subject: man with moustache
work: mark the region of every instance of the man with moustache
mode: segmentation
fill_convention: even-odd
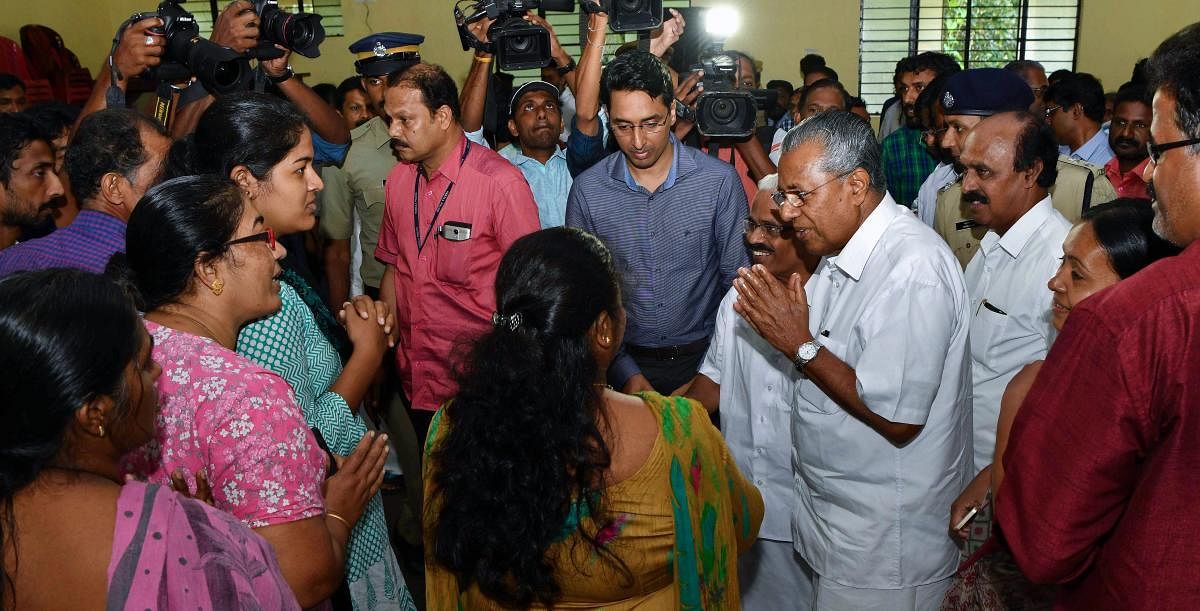
[[[411,406],[410,414],[418,440],[424,440],[434,412],[456,392],[452,373],[456,344],[479,336],[491,326],[495,309],[494,276],[503,253],[516,239],[539,228],[536,203],[522,173],[491,149],[469,142],[461,126],[457,86],[441,66],[418,64],[389,77],[384,100],[390,134],[400,161],[387,177],[387,204],[374,257],[385,265],[379,296],[396,314],[396,369]]]
[[[52,136],[44,133],[32,119],[20,113],[0,113],[0,250],[6,249],[17,242],[26,228],[32,227],[50,218],[55,210],[65,204],[63,184],[55,172],[55,155],[51,144]]]
[[[739,581],[743,606],[748,609],[793,609],[797,599],[811,598],[811,569],[794,553],[790,523],[791,511],[796,502],[792,481],[790,423],[796,374],[790,358],[776,350],[732,309],[738,293],[731,287],[717,310],[713,338],[698,374],[687,387],[674,392],[700,401],[711,414],[720,408],[722,432],[741,471],[754,482],[763,496],[766,511],[756,544],[738,559]],[[778,188],[778,175],[772,174],[762,179],[745,223],[745,239],[753,263],[760,264],[783,284],[795,274],[806,280],[816,267],[819,257],[805,253],[789,223],[785,222],[772,198]]]
[[[627,324],[624,346],[609,368],[609,381],[626,392],[653,390],[667,394],[693,378],[708,347],[716,310],[737,271],[747,260],[740,223],[748,208],[745,190],[733,166],[681,143],[672,132],[676,117],[670,73],[660,59],[644,51],[631,51],[618,56],[602,69],[599,98],[606,105],[613,136],[619,149],[577,176],[568,197],[566,225],[582,228],[598,236],[624,265],[631,290],[625,297]],[[581,115],[588,70],[595,66],[585,54],[580,81]]]
[[[1155,232],[1186,249],[1075,305],[1026,399],[1013,425],[1004,465],[1006,476],[997,498],[997,516],[1010,550],[1024,574],[1037,583],[1062,583],[1056,609],[1200,609],[1200,587],[1195,576],[1200,550],[1189,541],[1200,522],[1192,508],[1200,504],[1200,488],[1195,485],[1196,464],[1200,464],[1200,370],[1200,334],[1195,323],[1200,317],[1200,80],[1200,24],[1192,24],[1159,45],[1149,60],[1150,89],[1154,91],[1149,164],[1144,172],[1155,196]]]
[[[927,86],[939,77],[947,77],[961,70],[959,64],[948,55],[934,52],[925,52],[902,59],[896,64],[894,82],[903,112],[901,127],[882,140],[884,168],[890,192],[897,202],[905,206],[911,206],[915,200],[921,186],[935,168],[937,160],[929,155],[922,141],[923,135],[918,123],[916,108],[918,98]]]
[[[567,165],[565,152],[559,145],[559,137],[563,128],[562,111],[559,103],[560,95],[556,87],[544,81],[531,81],[521,86],[514,92],[510,104],[510,116],[507,126],[516,141],[498,152],[519,169],[525,177],[534,195],[542,228],[560,226],[565,223],[566,205],[572,181]]]
[[[95,273],[103,273],[112,255],[126,250],[125,230],[128,218],[145,192],[159,182],[164,172],[166,159],[172,142],[160,124],[134,111],[122,108],[102,110],[87,116],[80,124],[73,144],[66,152],[65,165],[69,182],[81,209],[72,223],[44,237],[23,242],[0,252],[0,277],[17,272],[59,267],[75,268]]]
[[[771,346],[793,361],[795,389],[791,431],[796,501],[791,522],[795,548],[814,571],[813,597],[786,604],[786,608],[938,610],[958,563],[958,551],[945,532],[950,503],[969,476],[969,303],[961,272],[947,246],[887,193],[879,146],[868,123],[847,112],[818,113],[792,130],[785,141],[777,201],[805,251],[823,257],[809,282],[794,273],[785,284],[761,265],[739,271],[734,308]]]
[[[991,464],[1001,397],[1011,378],[1027,364],[1044,358],[1054,334],[1049,315],[1051,293],[1045,290],[1045,282],[1057,271],[1062,255],[1062,244],[1072,224],[1053,207],[1048,189],[1056,179],[1058,153],[1053,135],[1042,120],[1025,111],[998,113],[978,123],[967,136],[959,160],[963,169],[963,201],[969,205],[974,222],[988,230],[965,273],[972,309],[971,338],[974,474]]]
[[[384,180],[397,162],[392,150],[387,124],[381,114],[387,79],[420,62],[419,46],[425,39],[421,35],[396,32],[385,32],[368,36],[350,45],[350,50],[356,57],[355,65],[370,113],[368,119],[351,131],[351,146],[341,167],[321,175],[326,184],[322,196],[321,234],[327,239],[325,269],[330,288],[330,303],[339,308],[351,295],[352,275],[358,274],[365,294],[377,300],[385,267],[374,258],[385,207]],[[358,236],[361,265],[355,270],[350,269],[352,236]]]
[[[971,129],[988,116],[1007,111],[1026,111],[1034,101],[1030,87],[1014,72],[995,68],[979,68],[962,71],[950,77],[941,96],[940,102],[947,125],[941,144],[957,160],[961,154],[962,142]],[[1049,189],[1055,209],[1070,221],[1077,221],[1083,210],[1096,203],[1108,202],[1117,197],[1101,168],[1059,154],[1056,177]],[[962,185],[961,179],[938,192],[933,228],[946,241],[964,269],[978,249],[987,229],[975,221],[966,202],[962,198]]]
[[[1149,156],[1146,145],[1149,140],[1152,113],[1150,92],[1143,83],[1129,82],[1118,90],[1114,104],[1114,110],[1109,132],[1109,141],[1115,156],[1104,167],[1105,174],[1120,197],[1149,199],[1147,184],[1143,176],[1149,162]]]
[[[365,123],[375,115],[362,82],[362,77],[349,77],[341,82],[335,91],[335,107],[343,118],[348,130],[352,131]]]

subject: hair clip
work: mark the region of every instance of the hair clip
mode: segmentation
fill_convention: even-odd
[[[521,313],[516,313],[506,316],[494,311],[492,317],[492,325],[497,328],[506,327],[511,331],[515,331],[520,325],[522,321]]]

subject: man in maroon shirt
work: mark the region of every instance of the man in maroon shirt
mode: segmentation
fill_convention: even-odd
[[[997,494],[996,516],[1019,567],[1035,582],[1064,584],[1057,606],[1062,609],[1200,609],[1200,550],[1193,538],[1200,525],[1200,487],[1196,482],[1200,456],[1200,273],[1200,79],[1200,25],[1193,24],[1162,43],[1151,58],[1149,70],[1154,93],[1150,161],[1144,175],[1156,197],[1155,231],[1185,249],[1075,307],[1015,421],[1004,463],[1008,475]]]

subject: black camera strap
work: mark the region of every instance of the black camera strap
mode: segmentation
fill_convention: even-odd
[[[419,254],[428,240],[436,224],[442,210],[455,184],[452,180],[443,193],[431,219],[423,239],[420,232],[419,211],[419,203],[420,181],[421,177],[424,173],[423,166],[419,166],[414,180],[413,204],[414,220],[414,230],[418,254]],[[472,148],[472,141],[467,138],[464,150],[459,159],[459,168],[463,166]]]
[[[124,34],[129,26],[145,17],[140,13],[135,13],[119,26],[115,33],[107,60],[107,65],[110,77],[110,82],[105,94],[105,108],[124,108],[126,100],[125,92],[117,86],[117,82],[126,78],[115,65],[113,58]]]

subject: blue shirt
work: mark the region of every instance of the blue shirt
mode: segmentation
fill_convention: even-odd
[[[607,125],[607,117],[603,106],[598,113],[598,119],[600,126],[599,132],[594,136],[586,134],[579,130],[576,124],[576,117],[572,117],[570,125],[566,148],[566,159],[572,176],[576,177],[603,159],[612,152],[606,147]]]
[[[341,165],[345,157],[350,145],[349,141],[344,144],[334,144],[324,140],[314,130],[310,130],[314,149],[314,165]]]
[[[1110,147],[1106,130],[1101,129],[1078,149],[1072,152],[1068,145],[1059,145],[1059,151],[1063,155],[1101,167],[1114,157],[1114,153]]]
[[[0,276],[6,276],[17,272],[56,268],[73,268],[99,274],[104,272],[106,265],[113,254],[125,251],[126,223],[120,219],[105,213],[90,209],[82,209],[71,224],[44,237],[20,243],[0,252]]]
[[[516,147],[511,144],[497,152],[520,169],[530,187],[537,205],[541,229],[560,226],[565,223],[566,204],[573,178],[568,170],[566,154],[561,148],[557,148],[554,154],[543,164],[537,160],[526,156]]]
[[[635,182],[622,152],[611,154],[576,178],[567,201],[566,223],[597,235],[610,249],[625,280],[627,321],[625,341],[634,345],[658,347],[688,344],[711,336],[717,307],[734,280],[738,268],[748,264],[748,254],[744,245],[742,223],[749,209],[745,191],[733,166],[680,143],[672,134],[673,160],[666,182],[653,194]],[[610,371],[613,380],[622,385],[641,370],[629,355],[623,352],[615,358]]]

